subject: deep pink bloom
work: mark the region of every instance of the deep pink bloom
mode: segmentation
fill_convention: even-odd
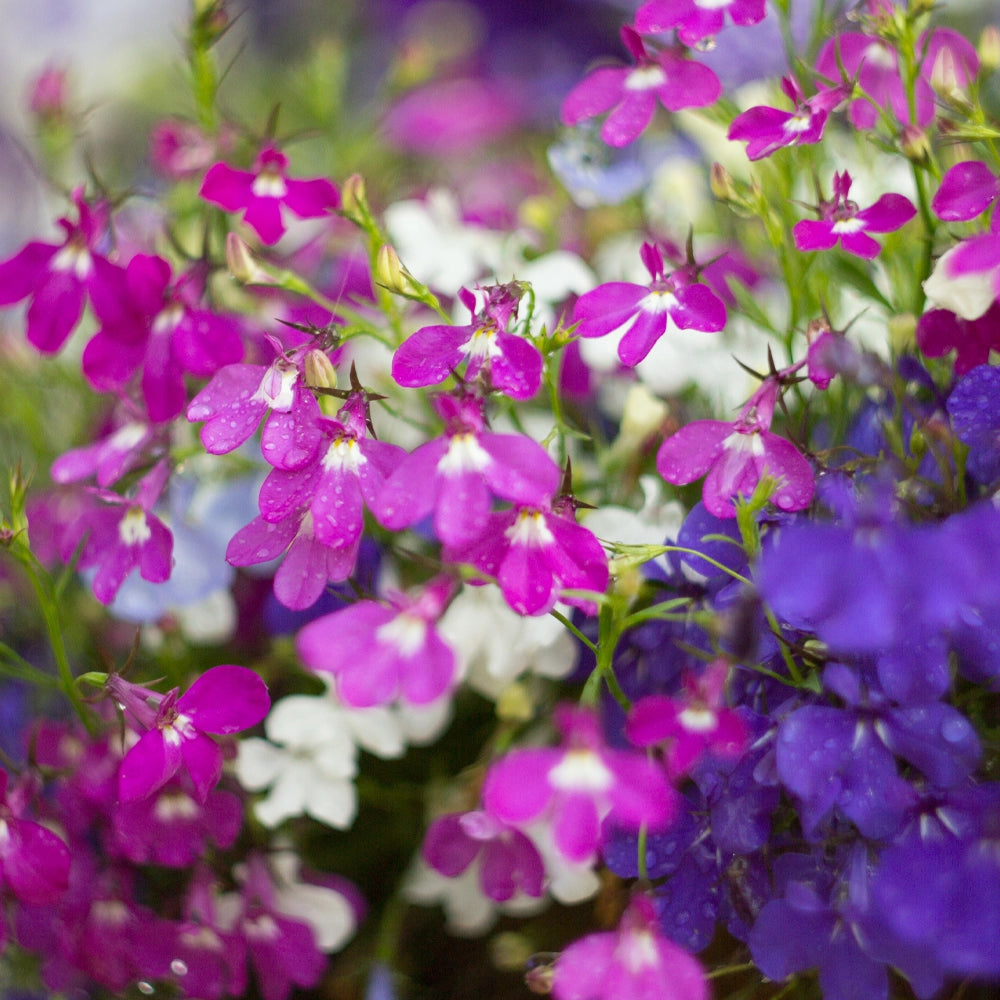
[[[82,359],[84,374],[98,391],[120,391],[141,368],[141,388],[151,421],[168,421],[182,412],[187,402],[185,373],[202,378],[214,375],[221,367],[238,362],[244,356],[239,324],[235,318],[200,307],[202,275],[190,271],[173,282],[170,264],[160,257],[139,254],[132,258],[126,270],[126,298],[111,310],[95,307],[102,324],[85,348]]]
[[[616,931],[593,934],[574,942],[561,953],[555,963],[552,990],[555,1000],[695,1000],[705,1000],[709,995],[707,979],[698,961],[663,935],[659,929],[653,904],[644,894],[632,898]]]
[[[737,496],[750,497],[765,472],[781,483],[770,499],[780,510],[791,511],[806,508],[812,500],[814,489],[814,474],[809,462],[791,443],[769,431],[779,388],[775,379],[767,379],[744,407],[738,419],[733,423],[711,420],[693,421],[664,441],[657,454],[657,470],[668,483],[683,485],[707,475],[703,488],[703,499],[706,509],[717,517],[728,518],[736,515],[734,500]]]
[[[579,336],[586,338],[617,334],[622,336],[617,352],[622,363],[631,367],[640,363],[667,329],[669,319],[679,328],[711,332],[723,330],[727,317],[725,305],[708,286],[698,281],[695,267],[687,265],[665,275],[662,253],[654,244],[644,243],[641,251],[642,259],[652,279],[648,285],[619,282],[606,283],[582,295],[577,301],[573,315]]]
[[[94,476],[99,487],[109,487],[128,472],[142,464],[147,459],[150,446],[156,444],[164,444],[156,430],[147,422],[129,420],[96,442],[64,453],[53,462],[51,473],[54,482],[64,484],[79,481]]]
[[[784,146],[812,144],[821,141],[830,112],[850,94],[846,87],[823,89],[809,99],[805,99],[801,89],[792,77],[783,77],[781,83],[782,89],[794,106],[794,111],[790,112],[766,106],[752,107],[736,117],[729,128],[728,136],[730,140],[747,142],[747,155],[750,160],[765,158]]]
[[[621,30],[622,41],[636,61],[633,67],[601,67],[577,84],[562,103],[562,122],[568,126],[608,112],[601,129],[601,137],[609,146],[622,147],[634,141],[650,123],[658,101],[671,111],[713,104],[721,92],[721,84],[711,69],[687,57],[680,49],[666,48],[655,54],[650,53],[637,33],[625,25]]]
[[[305,386],[299,364],[286,356],[277,342],[273,341],[277,358],[268,366],[249,364],[231,364],[220,369],[187,407],[187,420],[194,422],[204,421],[200,436],[206,450],[213,454],[225,454],[237,448],[251,436],[265,416],[269,418],[262,435],[261,450],[266,460],[276,468],[293,469],[303,467],[315,454],[321,435],[317,423],[320,411],[312,392]]]
[[[455,682],[457,663],[454,652],[440,636],[435,626],[453,596],[455,585],[448,577],[437,577],[415,595],[391,594],[388,604],[365,600],[312,621],[299,632],[295,646],[304,664],[314,671],[331,674],[336,680],[336,692],[346,704],[359,708],[385,704],[399,697],[415,705],[431,703],[448,691]]]
[[[252,171],[237,170],[222,162],[214,164],[206,173],[200,192],[202,198],[230,212],[244,210],[244,222],[255,230],[266,245],[276,243],[286,230],[281,211],[286,209],[299,218],[322,218],[339,207],[340,199],[336,187],[327,179],[296,180],[286,177],[287,157],[273,146],[267,146],[259,155]]]
[[[848,196],[852,180],[849,174],[845,171],[835,173],[833,183],[834,195],[831,200],[821,202],[819,209],[821,218],[817,220],[800,220],[793,228],[793,238],[799,251],[815,251],[831,249],[839,242],[845,251],[866,259],[872,259],[880,252],[881,246],[868,233],[884,233],[898,230],[916,214],[916,209],[907,197],[893,193],[886,194],[870,207],[862,210]]]
[[[434,398],[435,407],[446,424],[445,434],[422,445],[405,457],[387,481],[371,509],[381,524],[394,532],[415,524],[433,512],[434,533],[445,545],[459,546],[471,542],[484,531],[490,514],[492,496],[527,506],[546,504],[558,487],[561,472],[540,444],[525,435],[492,433],[485,429],[482,400],[470,395],[440,395]]]
[[[766,12],[765,0],[648,0],[636,12],[634,29],[641,34],[655,34],[676,29],[681,42],[688,46],[693,46],[704,39],[717,35],[724,25],[724,15],[728,12],[734,25],[747,26],[756,24],[763,20]]]
[[[562,596],[563,590],[581,590],[604,593],[609,577],[607,554],[597,539],[586,527],[576,524],[572,498],[558,497],[552,504],[513,507],[509,510],[492,513],[484,533],[468,546],[447,548],[443,556],[450,562],[470,563],[482,572],[496,578],[509,605],[522,616],[546,614],[558,600],[579,606],[592,615],[597,612],[594,600]]]
[[[505,902],[520,894],[538,898],[542,893],[545,874],[544,863],[536,847],[524,833],[498,820],[487,812],[477,811],[449,814],[438,818],[428,828],[422,847],[422,856],[427,864],[447,878],[457,878],[473,864],[478,863],[479,884],[485,896],[497,902]]]
[[[152,511],[170,474],[164,459],[142,478],[129,498],[101,489],[91,490],[92,494],[104,502],[91,507],[73,529],[72,536],[77,541],[87,535],[78,565],[80,569],[98,567],[92,586],[95,597],[104,604],[110,603],[127,577],[137,568],[143,579],[153,583],[161,583],[169,579],[172,566],[173,539],[169,530]]]
[[[259,506],[264,520],[273,523],[283,520],[295,509],[306,507],[311,511],[314,537],[323,545],[357,554],[363,528],[363,505],[373,503],[389,475],[405,456],[405,450],[367,435],[368,405],[364,392],[353,392],[334,420],[322,417],[317,420],[323,439],[312,462],[296,471],[276,469],[270,473],[261,488]]]
[[[463,326],[441,325],[422,327],[406,339],[395,352],[392,363],[392,375],[398,384],[407,387],[419,387],[442,382],[467,358],[465,381],[482,380],[484,391],[495,389],[515,399],[528,399],[535,395],[541,383],[542,357],[536,347],[523,337],[506,331],[511,318],[515,316],[522,289],[514,284],[485,287],[485,304],[478,310],[476,295],[467,289],[460,290],[459,297],[472,314],[472,323]]]
[[[61,217],[59,224],[66,234],[63,244],[29,243],[13,257],[0,264],[0,306],[9,305],[30,297],[27,319],[27,340],[40,352],[52,355],[61,349],[80,318],[88,295],[94,303],[113,303],[122,297],[124,290],[124,271],[110,262],[99,250],[107,241],[110,214],[104,202],[91,206],[84,198],[82,189],[77,189],[72,196],[80,219],[76,223]]]
[[[928,357],[941,357],[954,350],[956,354],[954,365],[955,374],[961,376],[977,366],[988,362],[992,350],[1000,351],[1000,303],[994,302],[982,316],[973,320],[966,320],[945,309],[933,309],[926,312],[919,319],[916,331],[916,342],[921,351]]]
[[[0,886],[8,888],[20,901],[37,904],[53,904],[63,896],[69,884],[70,854],[66,845],[58,835],[39,824],[23,818],[33,789],[30,782],[22,782],[8,791],[8,774],[0,769]]]
[[[644,825],[651,830],[663,829],[670,821],[676,809],[675,795],[662,769],[643,754],[611,749],[605,745],[598,718],[592,711],[561,705],[555,710],[554,721],[565,737],[562,748],[516,749],[491,764],[482,790],[484,808],[498,819],[517,826],[543,816],[552,822],[555,846],[571,862],[583,862],[593,857],[601,841],[601,822],[606,816],[622,827],[635,830]]]
[[[626,735],[633,744],[642,748],[663,744],[668,771],[672,780],[677,780],[689,772],[705,753],[729,758],[738,757],[747,746],[748,731],[739,714],[724,705],[724,690],[729,668],[725,660],[716,660],[699,675],[688,674],[679,697],[652,695],[640,699],[632,708],[626,722]]]
[[[932,201],[932,209],[939,218],[946,221],[968,221],[983,213],[1000,195],[1000,181],[983,162],[975,160],[957,163],[946,172]]]
[[[195,799],[203,804],[221,776],[223,759],[222,750],[209,734],[229,735],[256,725],[267,713],[270,703],[266,685],[254,671],[234,664],[212,667],[199,677],[182,696],[176,687],[164,695],[125,681],[118,674],[112,674],[107,681],[108,690],[143,732],[139,739],[126,753],[119,768],[118,787],[120,801],[127,802],[145,798],[164,786],[183,766],[191,780]]]

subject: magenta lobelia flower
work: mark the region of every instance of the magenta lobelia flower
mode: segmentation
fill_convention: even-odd
[[[239,361],[244,355],[239,323],[235,318],[218,314],[201,306],[203,275],[193,270],[173,281],[169,262],[159,257],[140,254],[132,258],[126,269],[126,296],[111,309],[95,304],[95,309],[102,324],[85,348],[82,361],[85,376],[98,391],[119,391],[141,368],[141,387],[151,421],[168,421],[182,412],[188,399],[184,376],[209,377],[222,367]]]
[[[8,791],[8,774],[0,769],[0,887],[6,887],[20,900],[26,903],[49,904],[57,902],[64,894],[69,884],[70,854],[65,842],[56,834],[39,824],[23,818],[33,789],[31,781],[22,781]]]
[[[710,38],[718,34],[724,23],[724,15],[728,13],[734,25],[747,26],[756,24],[763,20],[766,13],[765,0],[647,0],[636,12],[634,29],[641,34],[655,34],[676,28],[681,42],[688,46],[693,46],[704,39]]]
[[[731,140],[747,142],[747,156],[751,161],[767,157],[781,147],[816,143],[821,140],[829,115],[834,108],[850,95],[849,89],[843,86],[821,90],[811,98],[805,100],[802,90],[792,77],[783,77],[781,83],[782,89],[794,106],[794,111],[790,112],[766,106],[752,107],[736,117],[730,126],[727,137]]]
[[[423,327],[406,339],[395,352],[392,363],[392,376],[400,386],[417,387],[440,383],[452,373],[466,357],[468,362],[464,378],[468,383],[480,378],[486,391],[495,389],[515,399],[530,399],[537,391],[541,382],[542,356],[526,338],[506,331],[511,318],[515,316],[523,288],[515,282],[484,288],[485,302],[479,310],[476,295],[463,287],[458,296],[472,314],[473,322],[465,326],[443,325]]]
[[[492,496],[527,506],[546,505],[558,486],[561,472],[540,444],[525,435],[492,433],[486,430],[482,399],[469,394],[436,396],[433,405],[446,424],[445,434],[422,445],[402,460],[371,507],[381,525],[395,531],[414,525],[433,512],[434,532],[443,543],[454,546],[466,545],[480,535],[488,523]]]
[[[697,269],[692,263],[665,275],[661,250],[654,244],[644,243],[641,249],[642,260],[652,279],[646,286],[622,282],[609,282],[584,294],[577,301],[573,315],[579,336],[587,338],[616,334],[622,337],[617,352],[622,363],[631,367],[640,363],[667,329],[669,319],[679,328],[711,332],[723,330],[727,317],[725,305],[708,286],[699,282]]]
[[[169,579],[172,566],[173,538],[168,528],[152,512],[170,473],[167,460],[162,460],[138,482],[130,499],[104,489],[95,489],[89,492],[104,502],[89,509],[71,530],[76,540],[86,537],[78,565],[80,569],[98,568],[92,584],[95,597],[104,604],[111,603],[124,581],[137,568],[143,579],[153,583],[161,583]]]
[[[556,1000],[684,1000],[706,1000],[709,994],[705,973],[697,960],[664,936],[659,929],[653,904],[646,895],[635,895],[629,904],[616,931],[593,934],[574,942],[559,955],[554,966],[552,992]]]
[[[249,364],[231,364],[220,369],[189,404],[186,418],[192,422],[206,421],[199,434],[207,451],[212,454],[225,454],[237,448],[251,436],[265,416],[270,417],[262,435],[261,448],[266,460],[277,468],[296,469],[307,463],[314,455],[320,439],[320,431],[316,424],[320,411],[313,394],[304,384],[300,365],[286,355],[276,340],[268,338],[276,352],[275,360],[268,366]]]
[[[717,660],[707,666],[700,675],[687,674],[680,697],[652,695],[640,699],[632,708],[626,722],[626,735],[633,744],[642,748],[663,744],[668,772],[672,780],[677,780],[690,771],[705,753],[731,758],[739,756],[747,746],[748,731],[739,714],[724,705],[724,689],[730,666],[725,660]]]
[[[932,309],[922,314],[917,324],[915,338],[920,351],[928,357],[941,357],[955,350],[954,373],[960,376],[966,374],[978,365],[987,363],[992,350],[1000,351],[1000,303],[994,301],[983,315],[975,319],[967,320],[946,309]]]
[[[544,815],[552,823],[554,842],[560,853],[571,862],[581,862],[593,857],[600,844],[602,820],[607,816],[622,827],[635,830],[644,825],[651,830],[664,829],[675,813],[675,796],[662,769],[644,755],[606,747],[595,712],[562,704],[556,710],[553,719],[565,738],[562,748],[522,749],[513,751],[491,764],[483,788],[483,805],[490,814],[506,823],[522,825]]]
[[[261,150],[252,172],[239,170],[220,162],[213,165],[206,174],[199,193],[202,198],[230,212],[244,210],[244,222],[255,230],[266,245],[276,243],[287,229],[281,215],[284,208],[300,218],[321,218],[339,207],[340,199],[336,187],[327,179],[296,180],[286,177],[287,157],[272,145]]]
[[[738,419],[733,423],[711,420],[693,421],[664,441],[657,454],[657,470],[667,482],[677,485],[687,484],[707,474],[703,489],[703,501],[707,510],[718,518],[730,518],[736,515],[734,500],[737,496],[750,497],[762,477],[767,474],[779,481],[779,486],[770,499],[780,509],[787,511],[803,509],[811,502],[814,490],[814,474],[809,462],[792,444],[769,431],[780,386],[776,378],[767,378],[743,408]]]
[[[119,800],[129,802],[145,798],[161,788],[184,767],[191,780],[195,799],[203,805],[222,774],[223,752],[209,734],[226,735],[236,733],[255,725],[263,719],[271,705],[266,685],[254,671],[241,666],[222,665],[211,668],[199,677],[182,696],[176,687],[164,695],[128,682],[115,673],[108,678],[107,690],[143,733],[125,755],[119,768],[118,785]]]
[[[1000,179],[980,160],[958,162],[945,173],[931,203],[932,209],[939,218],[946,221],[968,221],[980,215],[995,202],[1000,194]]]
[[[147,448],[165,444],[165,435],[146,422],[131,419],[122,423],[113,431],[91,444],[62,453],[52,464],[51,473],[54,482],[62,484],[76,482],[94,476],[99,487],[108,487],[147,459]]]
[[[299,632],[296,643],[298,654],[308,668],[335,677],[337,694],[349,707],[362,708],[385,704],[399,697],[415,705],[428,704],[443,695],[455,682],[457,663],[455,654],[439,635],[435,626],[454,594],[455,586],[450,578],[440,575],[415,594],[391,594],[388,604],[365,600],[312,621]]]
[[[31,301],[27,314],[27,340],[40,352],[52,355],[61,349],[81,316],[87,294],[95,304],[113,304],[122,297],[124,290],[124,272],[98,250],[107,241],[109,214],[106,204],[88,205],[81,188],[73,193],[79,221],[75,223],[61,217],[59,224],[66,234],[63,244],[29,243],[13,257],[0,264],[0,306],[9,305],[30,297]]]
[[[869,236],[867,232],[884,233],[898,230],[916,214],[916,209],[906,196],[893,193],[885,194],[869,208],[861,210],[848,196],[852,180],[847,171],[834,173],[832,199],[821,201],[818,210],[821,217],[817,220],[800,220],[793,228],[793,238],[799,251],[814,251],[831,249],[839,242],[845,251],[866,259],[873,259],[881,250],[880,244]]]
[[[597,613],[595,601],[580,597],[561,596],[562,590],[581,590],[604,593],[609,579],[608,560],[603,548],[591,531],[576,523],[572,498],[560,495],[551,504],[513,507],[509,510],[492,513],[483,535],[467,546],[446,548],[444,556],[447,561],[470,563],[482,572],[496,578],[509,605],[521,615],[541,615],[551,610],[557,600],[578,606],[591,614]]]
[[[422,847],[422,855],[427,864],[447,878],[456,878],[477,862],[479,886],[486,897],[497,902],[505,902],[520,894],[537,898],[542,895],[545,872],[544,863],[536,847],[524,833],[481,810],[451,814],[437,818],[428,828]]]
[[[714,103],[721,91],[721,84],[711,69],[686,57],[682,50],[668,47],[654,54],[649,52],[636,31],[625,25],[621,30],[622,41],[637,63],[631,67],[600,67],[573,88],[562,104],[562,122],[568,126],[602,114],[608,113],[599,133],[608,146],[622,147],[634,141],[650,123],[658,100],[670,112],[692,107],[702,107]]]

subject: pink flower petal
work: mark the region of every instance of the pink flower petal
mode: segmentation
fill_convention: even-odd
[[[158,727],[149,730],[140,737],[136,744],[129,749],[121,763],[118,774],[118,795],[121,800],[128,801],[144,798],[164,785],[178,770],[182,762],[182,755],[179,741],[166,739],[163,731]]]
[[[257,673],[243,666],[225,664],[211,668],[197,678],[188,690],[177,700],[176,707],[178,711],[190,717],[200,731],[216,734],[232,734],[251,727],[262,721],[269,709],[270,703],[267,686]]]

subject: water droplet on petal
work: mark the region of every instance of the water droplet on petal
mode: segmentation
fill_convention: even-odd
[[[154,988],[152,984],[146,981],[139,980],[136,984],[137,989],[143,994],[148,996],[154,994]]]
[[[713,36],[707,36],[696,43],[694,47],[696,51],[707,53],[713,51],[716,46],[716,38]]]
[[[186,963],[179,959],[173,959],[170,964],[170,969],[175,975],[182,976],[187,974],[188,970]]]

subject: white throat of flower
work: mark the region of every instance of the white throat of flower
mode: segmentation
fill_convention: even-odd
[[[447,451],[438,462],[437,469],[440,474],[447,476],[459,475],[465,472],[481,472],[488,467],[491,461],[489,454],[480,446],[475,434],[471,433],[455,434],[450,439]]]
[[[390,621],[379,627],[375,632],[376,639],[379,643],[394,646],[403,657],[408,659],[413,657],[422,650],[425,644],[428,626],[426,621],[416,616],[402,612]]]
[[[322,466],[325,471],[349,472],[357,475],[360,468],[368,461],[360,450],[357,440],[349,437],[340,436],[329,447],[322,461]]]
[[[595,752],[585,749],[573,749],[568,751],[560,762],[549,772],[548,781],[553,788],[569,791],[598,792],[606,792],[615,782],[614,776]]]
[[[132,507],[124,516],[119,523],[118,528],[119,539],[125,546],[141,546],[150,539],[152,533],[147,521],[145,511],[140,507]]]
[[[667,75],[661,66],[651,63],[635,67],[625,78],[624,87],[626,91],[637,91],[655,89],[664,85],[667,81]]]

